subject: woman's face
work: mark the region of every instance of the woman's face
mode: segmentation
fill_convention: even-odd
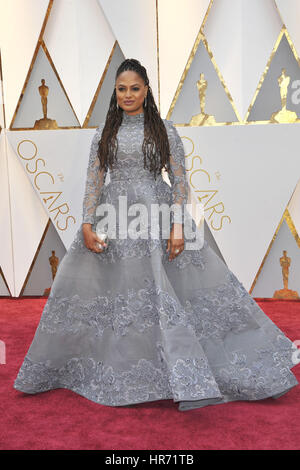
[[[140,75],[133,71],[123,71],[118,77],[116,81],[116,96],[118,105],[128,114],[131,115],[137,114],[143,112],[143,103],[148,91],[148,86],[144,84],[144,82]]]

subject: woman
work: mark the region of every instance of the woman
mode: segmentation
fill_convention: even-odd
[[[173,122],[160,118],[145,69],[137,60],[129,59],[123,62],[117,71],[115,85],[105,123],[98,126],[91,146],[83,205],[83,223],[59,267],[33,341],[16,378],[13,388],[31,394],[58,388],[67,388],[99,404],[111,406],[123,406],[171,398],[181,411],[239,400],[261,400],[269,397],[278,398],[299,383],[290,369],[295,365],[292,361],[293,344],[262,311],[235,276],[205,241],[196,248],[185,249],[188,239],[184,229],[191,221],[183,209],[187,201],[188,185],[186,178],[184,148]],[[131,223],[131,237],[124,228],[122,217],[137,206],[144,211],[140,231]],[[171,211],[167,237],[163,228],[164,219],[151,214],[152,206],[166,203],[178,210]],[[107,224],[108,243],[103,242],[98,229],[104,230],[105,210],[115,212]],[[162,168],[168,171],[170,186],[162,178]],[[192,220],[193,234],[198,233]],[[105,177],[109,174],[110,180],[108,185]]]

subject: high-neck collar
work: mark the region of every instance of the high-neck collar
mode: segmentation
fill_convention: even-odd
[[[126,123],[144,123],[144,112],[139,113],[134,115],[130,115],[123,111],[123,114],[122,123],[128,124]]]

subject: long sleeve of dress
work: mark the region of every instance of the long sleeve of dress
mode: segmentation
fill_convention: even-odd
[[[171,211],[171,223],[183,223],[184,207],[188,200],[188,184],[185,165],[185,154],[183,144],[177,130],[171,121],[167,121],[167,130],[169,139],[170,151],[170,172],[169,176],[172,192],[172,203],[177,205],[182,209],[178,211]]]
[[[99,159],[97,155],[98,145],[104,125],[105,124],[100,124],[96,130],[95,134],[92,140],[90,151],[88,164],[86,176],[86,180],[85,191],[83,200],[82,223],[88,223],[93,224],[95,219],[95,213],[96,209],[101,193],[105,180],[106,172],[104,168],[100,171],[100,163]]]

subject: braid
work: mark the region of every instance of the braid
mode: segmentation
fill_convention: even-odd
[[[130,70],[136,72],[143,80],[145,85],[148,85],[148,90],[146,98],[146,107],[144,101],[144,139],[142,147],[144,158],[144,167],[153,172],[156,180],[157,174],[161,172],[162,168],[169,170],[170,166],[170,151],[167,133],[165,126],[160,116],[154,99],[145,67],[136,59],[126,59],[120,65],[116,73],[115,80],[124,71]],[[101,137],[98,150],[98,157],[100,161],[100,167],[110,168],[115,160],[118,146],[117,139],[117,134],[123,118],[123,110],[117,106],[116,89],[114,88]]]

